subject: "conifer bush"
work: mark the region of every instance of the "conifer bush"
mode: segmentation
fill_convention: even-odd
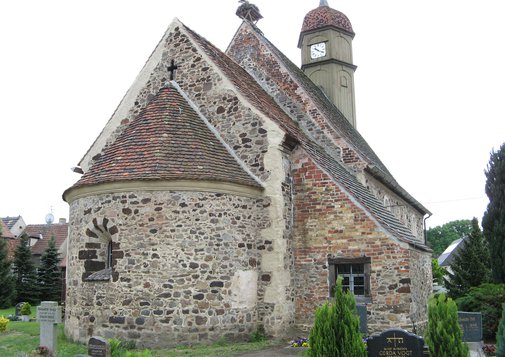
[[[505,357],[505,304],[502,304],[502,316],[500,320],[496,336],[496,357]]]
[[[343,292],[341,278],[338,278],[335,288],[335,296],[332,302],[327,302],[316,310],[314,325],[310,332],[309,341],[310,347],[308,351],[310,357],[366,357],[367,355],[365,344],[363,343],[359,329],[359,320],[356,309],[356,305],[354,297],[351,292]]]
[[[457,305],[451,298],[447,298],[445,294],[441,294],[431,298],[428,304],[428,325],[425,340],[429,348],[431,357],[469,357],[469,350],[467,344],[462,341],[463,334],[461,328],[458,323]]]

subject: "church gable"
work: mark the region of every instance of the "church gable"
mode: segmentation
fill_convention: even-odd
[[[368,186],[377,183],[376,187],[371,187],[371,192],[389,190],[398,202],[402,202],[405,208],[398,214],[398,218],[406,216],[415,217],[415,222],[411,226],[418,226],[417,221],[422,222],[422,216],[430,212],[401,187],[359,133],[345,118],[316,85],[295,65],[267,40],[258,28],[247,22],[243,22],[227,50],[227,54],[231,56],[247,70],[291,117],[311,140],[318,143],[331,156],[336,158],[352,171],[363,173],[357,176],[363,185]],[[418,232],[417,227],[411,231]],[[416,233],[421,238],[422,234]]]
[[[84,174],[74,187],[105,183],[138,180],[186,180],[227,182],[259,188],[261,185],[258,180],[252,177],[241,164],[239,160],[220,138],[207,121],[194,107],[175,82],[171,82],[163,87],[141,112],[121,133],[96,161],[89,171]]]

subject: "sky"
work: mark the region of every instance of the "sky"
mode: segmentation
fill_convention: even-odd
[[[505,142],[505,48],[503,44],[505,3],[501,0],[352,0],[328,0],[330,6],[348,15],[356,35],[353,42],[357,122],[358,129],[401,186],[433,213],[426,223],[430,228],[458,219],[482,218],[488,202],[484,192],[485,172],[491,151]],[[78,180],[79,175],[71,171],[95,140],[172,21],[175,17],[224,51],[242,21],[234,14],[239,4],[237,0],[163,0],[21,0],[0,2],[0,150],[3,160],[0,178],[0,217],[22,215],[27,224],[45,223],[45,215],[51,211],[56,218],[68,218],[68,204],[62,200],[62,192]],[[300,65],[300,53],[297,44],[304,15],[319,5],[319,0],[251,0],[265,17],[257,23],[264,35],[295,63]]]

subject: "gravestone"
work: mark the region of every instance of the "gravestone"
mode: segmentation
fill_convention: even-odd
[[[110,357],[111,353],[110,352],[110,346],[108,342],[108,341],[103,338],[95,336],[94,336],[89,339],[88,344],[88,354],[92,357]]]
[[[367,334],[367,310],[366,305],[356,305],[357,311],[359,318],[359,323],[360,333]]]
[[[22,307],[25,302],[19,302],[19,303],[15,305],[15,316],[19,317],[20,315],[21,317],[21,313],[20,311]]]
[[[51,301],[43,301],[37,310],[37,319],[40,324],[40,346],[45,346],[51,351],[53,355],[57,355],[57,323],[61,323],[61,307],[59,307],[57,302]]]
[[[482,341],[483,334],[482,331],[482,314],[479,312],[462,312],[458,311],[458,321],[461,328],[463,332],[463,341],[468,342],[478,342]]]
[[[407,357],[420,357],[429,356],[429,351],[425,347],[423,338],[402,329],[390,329],[383,332],[379,335],[372,336],[367,340],[368,352],[368,357],[404,356]]]

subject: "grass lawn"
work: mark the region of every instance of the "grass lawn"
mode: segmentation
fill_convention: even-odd
[[[207,357],[230,356],[245,352],[261,350],[273,346],[281,345],[280,341],[266,340],[266,341],[246,343],[230,343],[222,341],[209,346],[205,346],[201,345],[188,347],[182,346],[170,349],[163,349],[151,350],[152,357],[181,357],[185,356],[190,357],[203,356]],[[38,322],[33,321],[29,322],[11,321],[8,325],[6,332],[0,333],[0,356],[5,357],[16,357],[20,351],[28,354],[34,352],[39,345],[39,338],[40,326]],[[63,324],[58,324],[58,357],[72,357],[77,354],[87,354],[87,347],[81,344],[68,341],[64,335],[63,330]],[[0,310],[0,316],[14,315],[15,309],[10,307],[10,309]],[[34,306],[31,317],[35,319],[36,313],[36,309]]]

